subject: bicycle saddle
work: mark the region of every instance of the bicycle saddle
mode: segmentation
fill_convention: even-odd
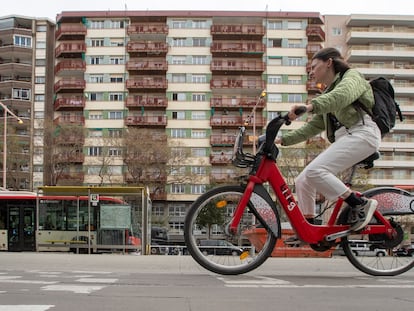
[[[380,158],[380,154],[378,151],[374,153],[358,163],[356,164],[360,166],[361,166],[366,169],[368,169],[374,167],[374,161]]]

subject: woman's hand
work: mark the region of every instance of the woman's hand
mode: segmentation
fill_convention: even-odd
[[[288,116],[291,121],[292,121],[298,118],[301,115],[298,115],[294,112],[299,108],[304,107],[306,108],[306,112],[311,112],[313,109],[313,105],[311,104],[304,105],[302,104],[294,104],[293,106],[292,104],[290,111],[288,112]]]

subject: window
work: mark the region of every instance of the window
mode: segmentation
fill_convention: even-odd
[[[109,119],[123,119],[123,111],[109,111],[108,116]]]
[[[88,133],[90,134],[87,136],[92,137],[100,137],[104,136],[102,134],[102,130],[98,130],[90,129]]]
[[[43,94],[35,94],[35,101],[41,102],[45,100],[45,95]]]
[[[342,28],[337,27],[333,27],[332,30],[332,35],[334,36],[338,36],[342,35]]]
[[[268,93],[268,97],[267,100],[268,102],[277,103],[281,103],[282,101],[282,94],[278,93]]]
[[[109,100],[112,101],[122,101],[124,100],[124,96],[123,93],[110,93],[109,96]]]
[[[104,39],[91,39],[91,46],[94,47],[103,47],[104,45]]]
[[[184,93],[173,93],[172,96],[173,101],[186,101],[186,94]]]
[[[39,49],[45,49],[46,47],[46,41],[42,41],[44,40],[40,41],[36,41],[36,48]]]
[[[89,27],[92,29],[100,29],[104,28],[104,21],[102,20],[90,20],[89,23]]]
[[[31,93],[30,89],[17,88],[13,88],[12,92],[13,96],[13,99],[28,100],[30,100],[31,94]]]
[[[206,56],[198,55],[196,56],[192,56],[192,64],[199,65],[203,65],[209,63],[207,62],[207,58]]]
[[[192,101],[206,101],[206,94],[192,94]]]
[[[185,46],[186,38],[173,38],[172,42],[172,46],[175,47],[183,47]]]
[[[182,184],[171,184],[171,193],[174,194],[184,194],[185,192],[185,186]]]
[[[172,119],[179,120],[184,120],[185,118],[185,112],[183,111],[173,111],[172,114]]]
[[[302,41],[297,39],[289,39],[288,42],[288,48],[301,48],[302,46]]]
[[[115,157],[117,156],[121,156],[122,154],[122,149],[120,148],[110,147],[108,151],[108,155],[111,156]]]
[[[282,84],[282,76],[278,75],[279,76],[268,76],[268,84]]]
[[[269,21],[268,23],[268,27],[266,27],[270,30],[278,30],[282,29],[282,21]]]
[[[38,66],[46,66],[46,60],[44,59],[36,59],[35,61],[35,65]]]
[[[289,76],[288,79],[288,84],[291,85],[298,85],[302,84],[302,80],[301,76]]]
[[[47,26],[45,25],[37,25],[36,27],[36,31],[39,32],[46,32],[47,30]]]
[[[206,167],[202,166],[194,166],[192,167],[191,168],[191,173],[197,175],[206,175]]]
[[[191,151],[191,155],[194,157],[205,157],[207,154],[206,148],[192,148]]]
[[[119,39],[117,38],[111,38],[110,41],[110,46],[113,47],[120,47],[124,46],[124,39],[120,38]]]
[[[206,120],[206,112],[204,111],[192,111],[191,115],[191,119],[194,120]]]
[[[113,83],[123,83],[123,76],[111,75],[110,78],[110,82]]]
[[[36,76],[35,79],[35,83],[38,84],[45,84],[45,76]]]
[[[23,47],[31,48],[32,46],[32,38],[28,36],[14,35],[14,45],[18,46]]]
[[[185,166],[181,166],[179,167],[172,167],[170,171],[170,175],[179,176],[184,176],[186,171],[186,167]],[[184,156],[185,152],[184,154],[184,151],[182,156]]]
[[[103,119],[103,116],[101,111],[91,111],[89,114],[89,119],[94,120],[99,120]]]
[[[207,21],[205,20],[193,20],[192,23],[192,28],[199,29],[204,29],[208,28],[207,23]]]
[[[172,56],[172,64],[178,64],[183,65],[181,64],[186,64],[186,56]]]
[[[172,23],[172,28],[175,29],[179,29],[186,28],[186,20],[173,20]]]
[[[191,138],[206,138],[207,136],[206,131],[204,130],[192,130],[191,133]]]
[[[89,97],[90,101],[102,101],[103,99],[103,93],[101,92],[97,93],[90,93]]]
[[[102,147],[89,147],[88,150],[88,156],[101,156],[102,154]]]
[[[110,59],[110,64],[113,65],[120,65],[125,63],[124,61],[124,57],[118,56],[111,56]]]
[[[288,94],[288,102],[293,103],[301,103],[302,101],[302,94]]]
[[[288,21],[288,29],[291,30],[298,30],[302,29],[302,22],[300,21]]]
[[[289,57],[288,60],[288,66],[302,66],[302,58],[293,57]]]
[[[112,138],[118,138],[122,137],[122,129],[109,129],[108,132],[108,136]]]
[[[282,58],[280,57],[272,58],[271,56],[268,60],[268,65],[273,66],[281,66],[282,64]]]
[[[92,56],[90,59],[90,64],[93,65],[103,64],[104,60],[103,56]]]
[[[282,39],[269,39],[268,42],[268,47],[270,48],[274,47],[273,48],[281,47],[282,45]]]
[[[185,83],[186,81],[186,75],[184,74],[172,74],[172,83]]]
[[[89,83],[101,83],[105,82],[103,80],[103,78],[104,80],[103,75],[90,75],[89,78]]]
[[[109,28],[117,29],[121,29],[125,28],[125,21],[123,20],[110,20],[109,23]]]
[[[205,192],[206,190],[206,185],[191,185],[191,186],[190,190],[191,194],[201,194]]]
[[[201,37],[203,38],[193,38],[193,46],[196,47],[203,47],[207,46],[207,38]]]
[[[187,156],[186,149],[182,147],[172,147],[170,151],[171,151],[171,157],[176,158],[186,157]],[[171,171],[176,173],[177,175],[177,171],[179,171],[175,168],[171,168]]]
[[[207,83],[207,79],[206,75],[192,75],[192,83]]]
[[[164,214],[164,210],[163,206],[160,206],[152,205],[151,212],[153,216],[163,216]]]
[[[187,137],[186,130],[187,129],[171,129],[171,137],[174,138],[185,138]]]

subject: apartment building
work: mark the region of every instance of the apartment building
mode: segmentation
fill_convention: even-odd
[[[22,190],[29,190],[43,184],[44,158],[44,147],[43,131],[45,120],[45,115],[52,115],[53,85],[53,73],[47,69],[53,67],[53,57],[55,24],[50,20],[16,16],[8,16],[0,18],[0,101],[4,106],[0,108],[2,110],[0,123],[2,127],[1,133],[2,157],[2,187],[9,189]]]
[[[322,17],[318,13],[250,12],[156,11],[158,12],[62,12],[57,19],[55,62],[55,130],[53,160],[54,176],[56,184],[113,184],[122,185],[134,183],[150,185],[153,201],[153,217],[166,220],[170,227],[170,237],[182,239],[183,219],[188,206],[210,186],[227,181],[239,174],[230,163],[232,147],[238,127],[244,124],[254,107],[256,119],[247,126],[250,135],[261,134],[264,126],[279,111],[286,111],[292,103],[305,102],[316,89],[314,85],[307,83],[307,63],[309,58],[322,47],[325,37]],[[133,145],[148,144],[148,128],[151,140],[157,141],[159,151],[169,145],[171,157],[153,157],[155,162],[164,162],[169,170],[167,176],[148,168],[138,178],[128,162],[128,150],[120,147],[129,133],[138,133]],[[263,89],[267,89],[267,103],[257,101]],[[181,159],[176,155],[184,155],[177,166],[170,158]],[[63,171],[57,175],[56,169],[66,163]],[[246,148],[253,148],[253,143],[246,140]],[[147,161],[138,156],[134,161]],[[189,174],[189,178],[178,178]]]
[[[414,187],[414,173],[412,169],[414,165],[414,128],[413,123],[414,115],[414,76],[413,57],[414,35],[413,28],[414,16],[378,15],[366,15],[354,14],[347,16],[325,16],[327,40],[325,45],[334,46],[340,49],[350,64],[364,74],[368,80],[380,76],[388,78],[393,84],[395,91],[395,95],[404,116],[404,123],[398,121],[392,133],[385,136],[382,141],[380,149],[382,155],[380,160],[376,161],[376,168],[370,172],[369,181],[372,185],[385,186],[392,186],[397,185],[412,191]]]

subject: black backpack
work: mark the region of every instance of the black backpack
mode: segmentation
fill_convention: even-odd
[[[401,111],[397,102],[395,101],[394,90],[390,82],[386,78],[380,77],[370,81],[371,86],[374,94],[375,103],[372,109],[372,113],[361,103],[357,100],[353,104],[356,110],[360,111],[360,109],[364,110],[368,115],[370,115],[379,128],[381,132],[382,137],[386,134],[390,132],[395,125],[396,117],[397,113],[401,122],[403,121],[403,117]]]

